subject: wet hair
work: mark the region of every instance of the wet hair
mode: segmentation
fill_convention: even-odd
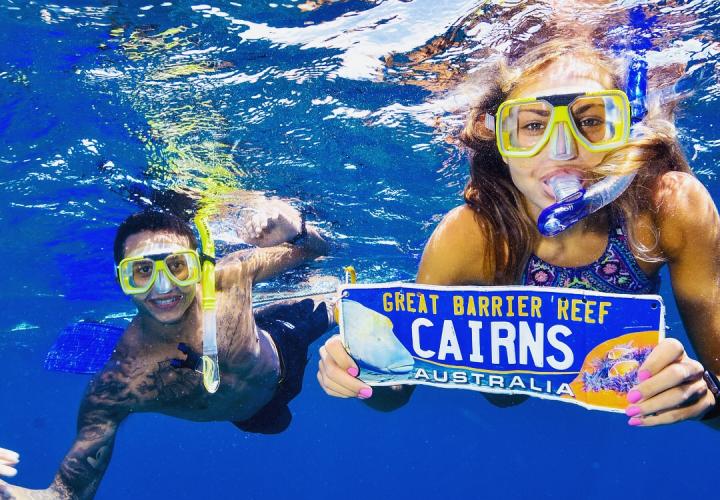
[[[125,219],[119,226],[115,237],[114,246],[114,260],[117,265],[124,257],[124,246],[126,241],[131,235],[139,233],[143,231],[165,232],[188,238],[191,249],[198,249],[198,244],[197,239],[188,224],[178,217],[174,215],[156,210],[145,210],[134,214]]]
[[[509,65],[504,60],[494,63],[495,67],[479,73],[478,79],[465,85],[476,96],[465,126],[460,135],[460,141],[468,149],[470,158],[470,179],[464,190],[464,200],[472,210],[486,240],[484,260],[494,275],[492,284],[517,284],[534,245],[538,233],[525,209],[525,198],[512,181],[509,170],[497,148],[494,133],[484,126],[485,115],[496,111],[499,105],[526,82],[537,77],[553,63],[572,60],[585,62],[567,67],[570,72],[582,71],[582,67],[591,67],[595,70],[591,76],[610,88],[624,89],[626,65],[595,49],[590,42],[582,40],[555,40],[539,45]],[[648,102],[648,114],[639,126],[643,136],[608,153],[591,174],[595,176],[620,175],[637,172],[637,176],[630,187],[606,209],[614,219],[635,220],[641,211],[656,211],[655,195],[659,178],[668,171],[692,172],[677,141],[672,118],[673,103],[661,107]],[[660,239],[654,227],[655,245],[648,247],[637,240],[631,227],[627,227],[630,246],[641,259],[652,261],[662,260],[650,254]]]

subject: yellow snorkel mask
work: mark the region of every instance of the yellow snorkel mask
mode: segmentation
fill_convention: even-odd
[[[498,150],[502,156],[512,158],[527,158],[535,156],[549,143],[552,157],[561,161],[574,144],[572,137],[579,145],[592,152],[607,152],[626,144],[630,135],[630,105],[627,95],[622,90],[604,90],[593,92],[514,99],[508,100],[501,104],[494,116],[490,114],[486,114],[486,127],[495,131]]]
[[[144,294],[152,288],[158,280],[165,281],[183,287],[195,284],[200,281],[201,271],[200,257],[196,251],[188,249],[171,252],[136,256],[123,259],[116,267],[117,276],[124,293],[128,295]]]
[[[220,374],[217,343],[216,328],[215,263],[215,253],[214,242],[211,237],[206,218],[198,214],[194,220],[199,232],[203,255],[201,284],[202,288],[203,336],[202,372],[204,388],[210,393],[214,393],[218,390],[220,382]]]

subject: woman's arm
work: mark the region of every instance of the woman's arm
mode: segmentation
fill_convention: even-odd
[[[449,212],[435,230],[425,248],[419,268],[417,283],[447,285],[489,282],[487,271],[488,267],[481,257],[483,253],[481,232],[470,208],[464,205]],[[390,411],[405,405],[409,400],[416,386],[410,385],[371,388],[356,378],[358,373],[358,367],[342,346],[339,335],[329,339],[320,350],[321,359],[317,376],[320,384],[327,394],[338,397],[358,397],[366,400],[368,406],[381,411]]]
[[[659,232],[659,247],[668,263],[673,291],[687,334],[703,364],[689,357],[680,343],[673,339],[667,339],[655,348],[639,371],[639,378],[644,381],[628,394],[631,402],[640,397],[633,405],[639,410],[628,409],[628,414],[636,419],[632,424],[645,426],[671,423],[691,418],[701,417],[714,405],[715,400],[703,378],[704,367],[716,374],[720,373],[720,217],[709,193],[695,177],[684,173],[669,172],[661,179],[657,197],[658,207],[657,224]]]

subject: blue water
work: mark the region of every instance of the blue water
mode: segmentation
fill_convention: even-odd
[[[287,290],[318,275],[340,275],[342,266],[353,262],[362,281],[412,280],[423,244],[442,214],[458,204],[467,173],[466,160],[449,138],[457,129],[447,92],[494,49],[513,53],[548,36],[548,18],[554,8],[579,17],[573,24],[592,33],[601,47],[617,48],[627,41],[626,6],[612,4],[585,12],[561,2],[512,2],[482,6],[483,2],[436,0],[335,1],[311,3],[299,1],[196,1],[70,1],[59,4],[20,0],[0,0],[0,179],[4,274],[0,342],[5,370],[0,383],[0,446],[20,451],[22,460],[16,482],[29,487],[47,487],[74,437],[76,412],[88,377],[43,371],[43,357],[60,329],[77,320],[127,316],[133,310],[111,275],[111,249],[115,226],[148,199],[161,203],[159,194],[191,190],[208,196],[219,186],[262,191],[288,199],[305,208],[335,243],[331,256],[270,285],[267,291]],[[289,431],[274,437],[246,435],[227,423],[193,423],[158,415],[134,415],[122,425],[98,498],[358,498],[376,496],[413,499],[438,497],[571,499],[715,497],[717,434],[696,421],[657,429],[630,429],[624,417],[536,399],[513,409],[496,409],[473,391],[419,389],[409,405],[391,414],[375,413],[358,402],[327,398],[315,382],[315,359],[310,362],[302,395],[293,402],[294,421]],[[706,2],[662,2],[651,10],[658,20],[647,32],[652,42],[651,66],[712,68],[716,60],[720,5]],[[678,117],[681,142],[696,172],[716,201],[720,201],[716,162],[720,141],[719,88],[715,78],[700,82]],[[668,304],[669,333],[687,344],[666,276],[662,292]],[[425,44],[438,50],[425,59],[417,53]]]

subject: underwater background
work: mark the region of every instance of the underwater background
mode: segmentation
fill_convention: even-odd
[[[694,90],[677,114],[680,141],[696,173],[718,204],[720,197],[716,160],[720,146],[720,90],[715,69],[720,31],[720,3],[709,0],[667,2],[495,2],[448,0],[391,0],[167,1],[67,1],[59,4],[22,0],[0,0],[0,218],[5,282],[1,289],[0,342],[0,446],[21,453],[17,485],[46,488],[74,438],[77,409],[89,376],[45,371],[45,354],[63,327],[85,318],[122,323],[135,312],[112,276],[112,241],[117,224],[140,207],[202,204],[238,189],[261,191],[301,206],[333,241],[332,255],[258,288],[258,298],[282,295],[298,289],[322,291],[323,276],[341,276],[343,265],[354,264],[363,283],[413,279],[425,240],[445,212],[459,203],[469,166],[455,139],[468,101],[462,82],[499,53],[514,57],[529,47],[572,29],[595,39],[598,46],[622,54],[631,49],[629,40],[644,40],[652,81],[687,74]],[[390,415],[374,412],[358,401],[328,398],[315,381],[318,341],[307,369],[303,393],[291,404],[295,419],[289,430],[278,436],[247,435],[228,423],[194,423],[154,414],[133,415],[120,427],[112,461],[96,498],[336,498],[392,497],[398,499],[447,497],[572,499],[716,497],[718,433],[695,421],[656,429],[629,428],[626,417],[535,399],[511,409],[495,408],[476,392],[419,388],[408,405]],[[665,273],[662,291],[668,310],[669,333],[688,345]],[[629,23],[629,10],[640,5],[649,20],[641,25]]]

